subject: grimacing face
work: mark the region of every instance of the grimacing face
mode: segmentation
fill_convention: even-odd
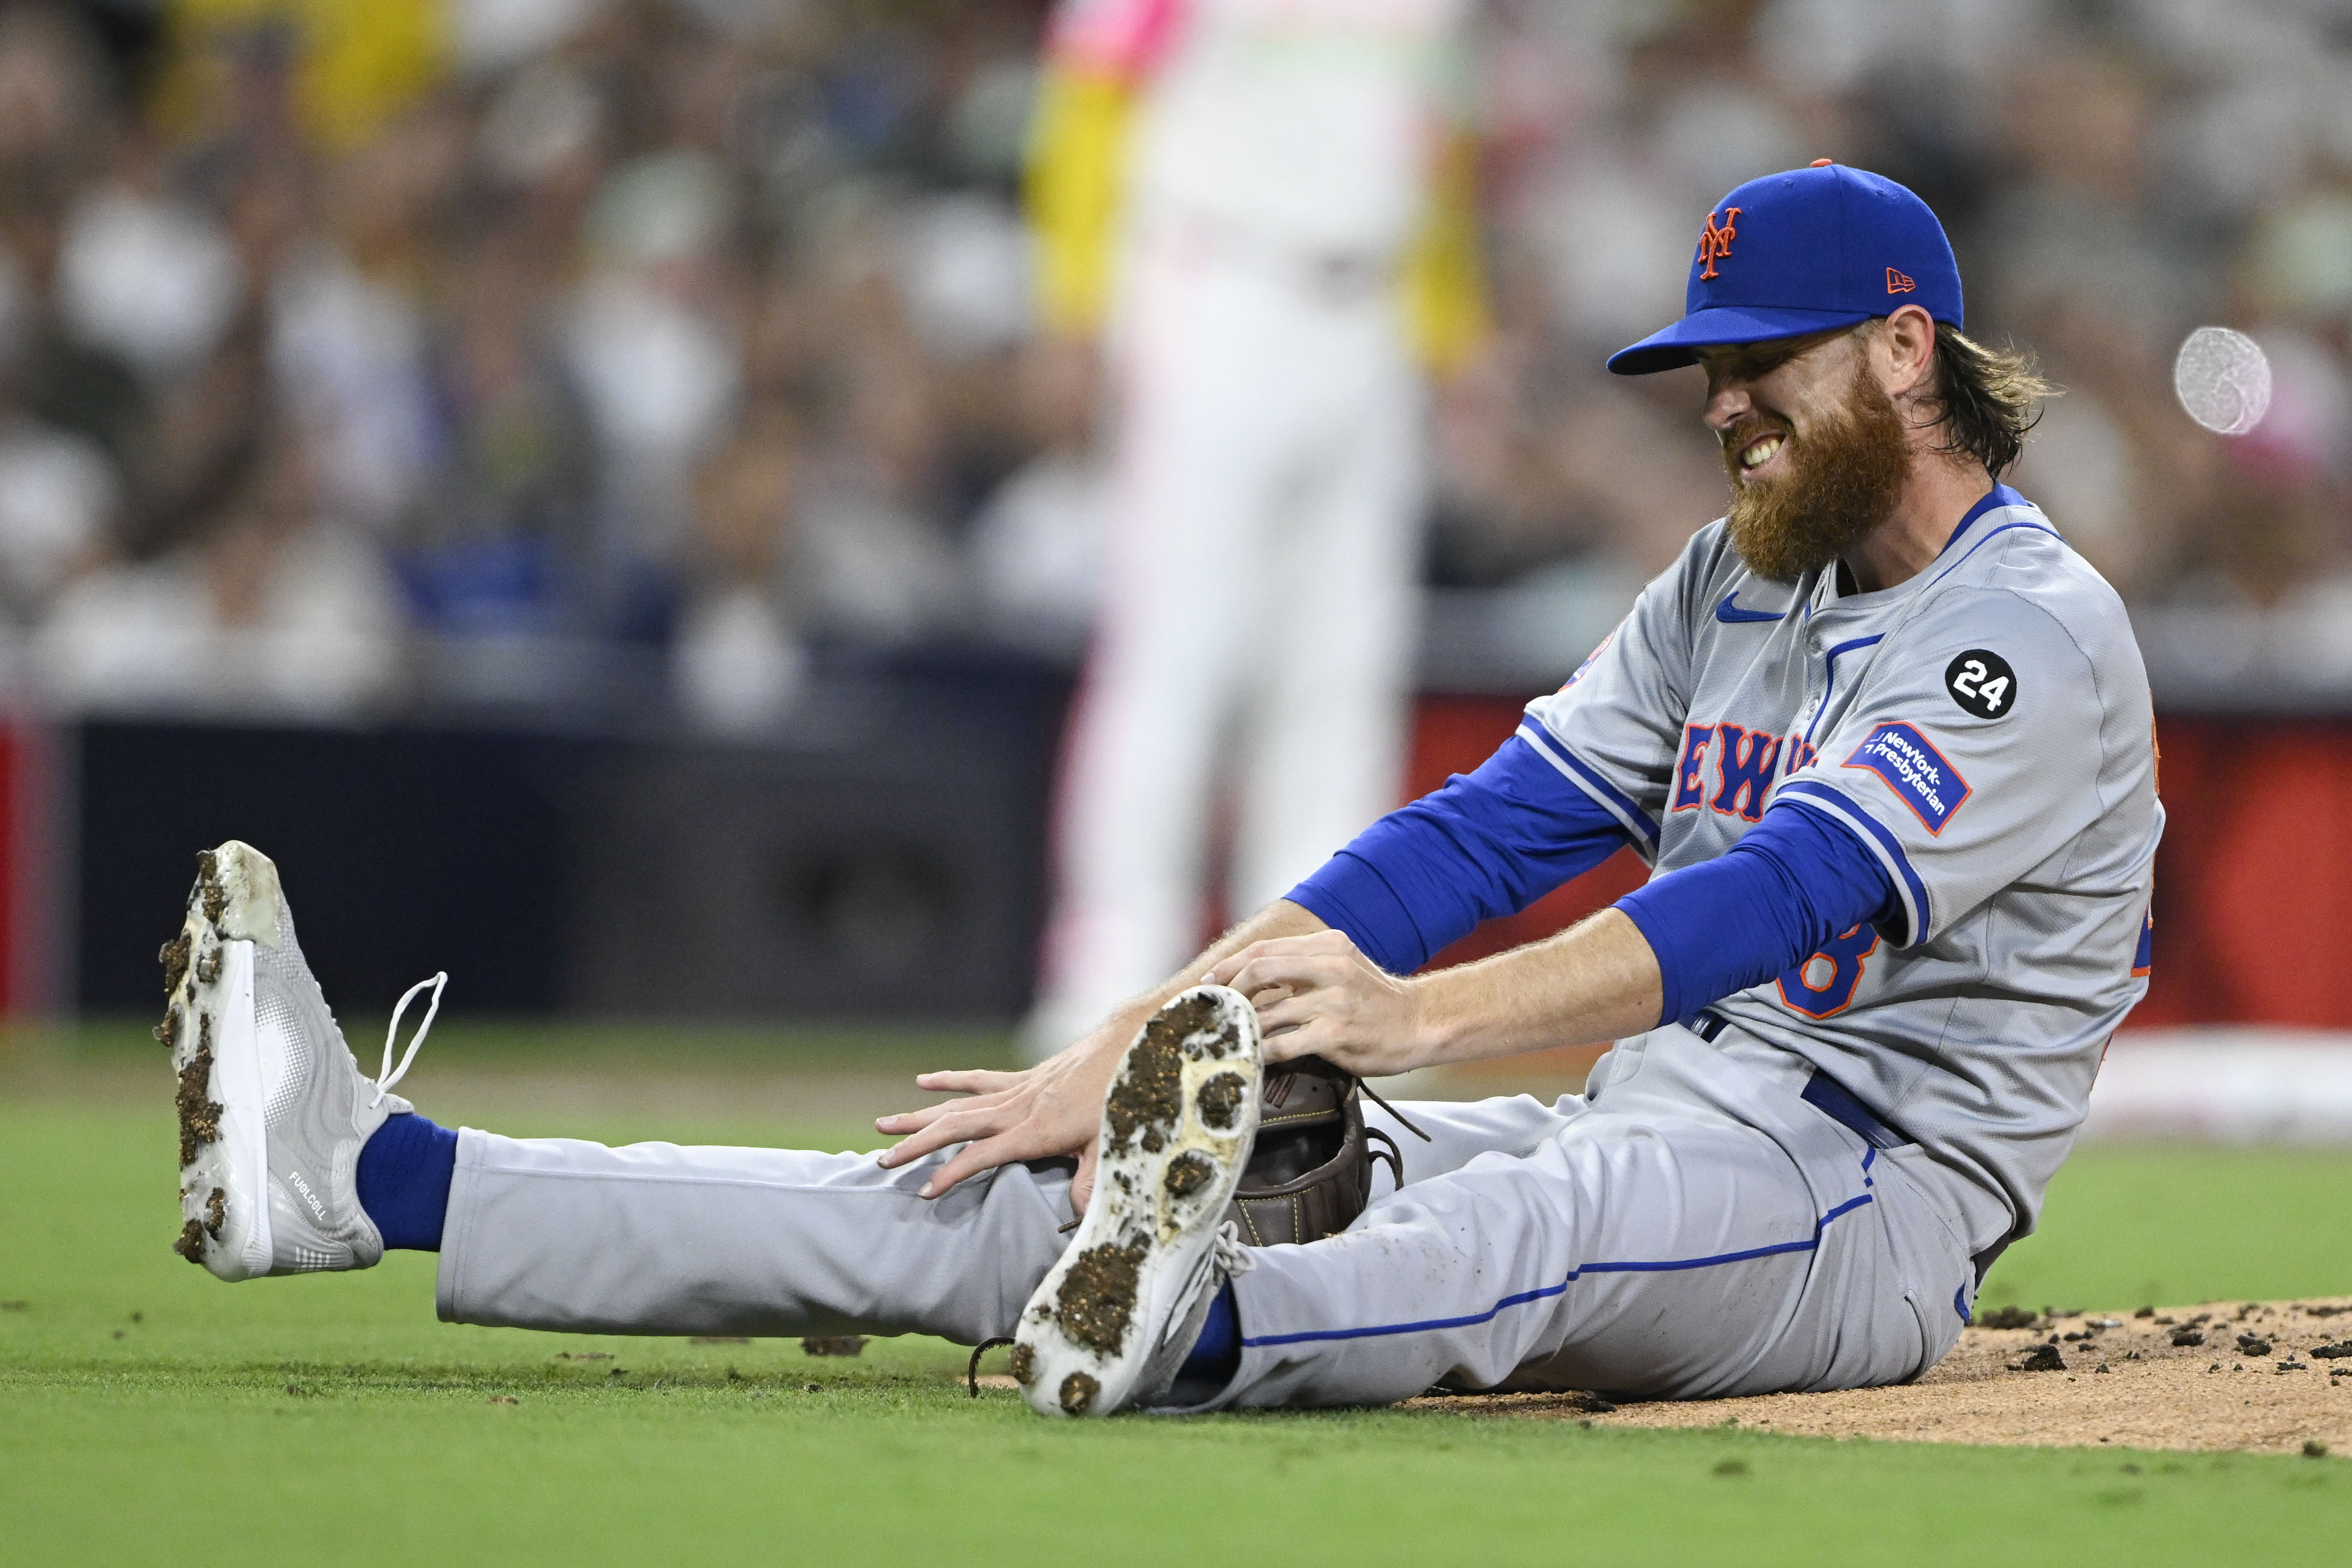
[[[1705,419],[1720,441],[1732,498],[1726,522],[1734,544],[1751,570],[1765,577],[1790,582],[1833,561],[1891,516],[1907,477],[1905,430],[1901,416],[1870,370],[1864,329],[1841,329],[1802,337],[1698,351],[1709,384]]]

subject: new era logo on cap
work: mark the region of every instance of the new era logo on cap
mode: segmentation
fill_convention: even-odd
[[[1891,295],[1913,291],[1916,288],[1916,282],[1911,277],[1890,266],[1885,270],[1887,293]]]

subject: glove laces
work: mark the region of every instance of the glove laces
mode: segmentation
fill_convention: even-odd
[[[388,1026],[382,1069],[376,1082],[376,1095],[370,1107],[380,1104],[391,1089],[404,1079],[432,1026],[447,977],[446,971],[436,974],[410,987],[400,998]],[[400,1021],[411,1001],[428,986],[433,989],[426,1011],[395,1068],[393,1060]]]
[[[1211,1265],[1224,1280],[1253,1271],[1259,1265],[1257,1256],[1241,1240],[1237,1223],[1229,1219],[1222,1223],[1212,1239]]]

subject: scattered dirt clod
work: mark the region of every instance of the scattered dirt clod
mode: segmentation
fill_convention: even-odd
[[[218,1139],[224,1106],[206,1098],[213,1059],[207,1040],[179,1073],[175,1100],[180,1129],[180,1164],[184,1167],[194,1162],[199,1148]]]
[[[2039,1315],[2032,1310],[2011,1304],[1994,1309],[1988,1312],[1978,1312],[1973,1321],[1975,1326],[1997,1329],[2031,1329],[2039,1321]]]
[[[801,1340],[801,1347],[806,1355],[820,1357],[854,1357],[861,1355],[866,1341],[863,1335],[808,1336]]]
[[[203,851],[197,857],[199,868],[198,889],[200,906],[206,920],[216,924],[226,909],[226,894],[219,880],[216,858],[212,851]]]
[[[2269,1339],[2258,1333],[2242,1332],[2236,1336],[2236,1345],[2241,1352],[2249,1356],[2260,1357],[2271,1355],[2273,1346]]]
[[[1148,1037],[1172,1048],[1181,1047],[1192,1035],[1216,1029],[1219,1010],[1212,1000],[1204,996],[1194,995],[1163,1009],[1147,1026]],[[1204,1053],[1196,1047],[1192,1053],[1196,1058]]]
[[[1213,1179],[1215,1173],[1215,1165],[1207,1156],[1195,1150],[1182,1154],[1170,1163],[1164,1178],[1165,1188],[1171,1197],[1182,1198],[1199,1190]]]
[[[185,977],[190,959],[191,945],[185,931],[163,944],[159,952],[159,960],[164,970],[166,1000],[177,992]]]
[[[2032,1373],[2066,1371],[2066,1364],[2057,1346],[2046,1343],[2035,1347],[2019,1361],[2009,1363],[2010,1370]]]
[[[2200,1329],[2186,1325],[2174,1327],[2169,1335],[2169,1342],[2177,1347],[2202,1346],[2205,1342],[2205,1336]]]
[[[1222,1130],[1234,1125],[1246,1093],[1246,1081],[1239,1073],[1223,1072],[1217,1074],[1202,1084],[1199,1092],[1199,1105],[1202,1121],[1209,1126]]]
[[[1145,1040],[1133,1050],[1119,1079],[1114,1084],[1105,1103],[1111,1144],[1122,1148],[1142,1132],[1146,1148],[1155,1150],[1161,1128],[1175,1125],[1181,1116],[1181,1053],[1175,1042],[1158,1037],[1164,1016],[1147,1026]]]
[[[1116,1353],[1124,1339],[1133,1314],[1139,1268],[1147,1248],[1141,1244],[1125,1247],[1107,1243],[1080,1255],[1064,1277],[1057,1294],[1057,1317],[1064,1332],[1075,1342],[1104,1356]]]

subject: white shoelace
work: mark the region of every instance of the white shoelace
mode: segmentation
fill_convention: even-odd
[[[1221,1225],[1213,1240],[1211,1258],[1213,1264],[1228,1279],[1252,1271],[1258,1264],[1257,1257],[1241,1241],[1237,1223],[1227,1219]]]
[[[410,987],[398,1001],[387,1032],[382,1071],[376,1082],[376,1096],[370,1108],[381,1103],[390,1090],[404,1077],[429,1031],[436,1014],[442,990],[448,978],[445,971]],[[399,1022],[412,1000],[428,986],[433,989],[427,1010],[395,1068],[393,1059]]]

